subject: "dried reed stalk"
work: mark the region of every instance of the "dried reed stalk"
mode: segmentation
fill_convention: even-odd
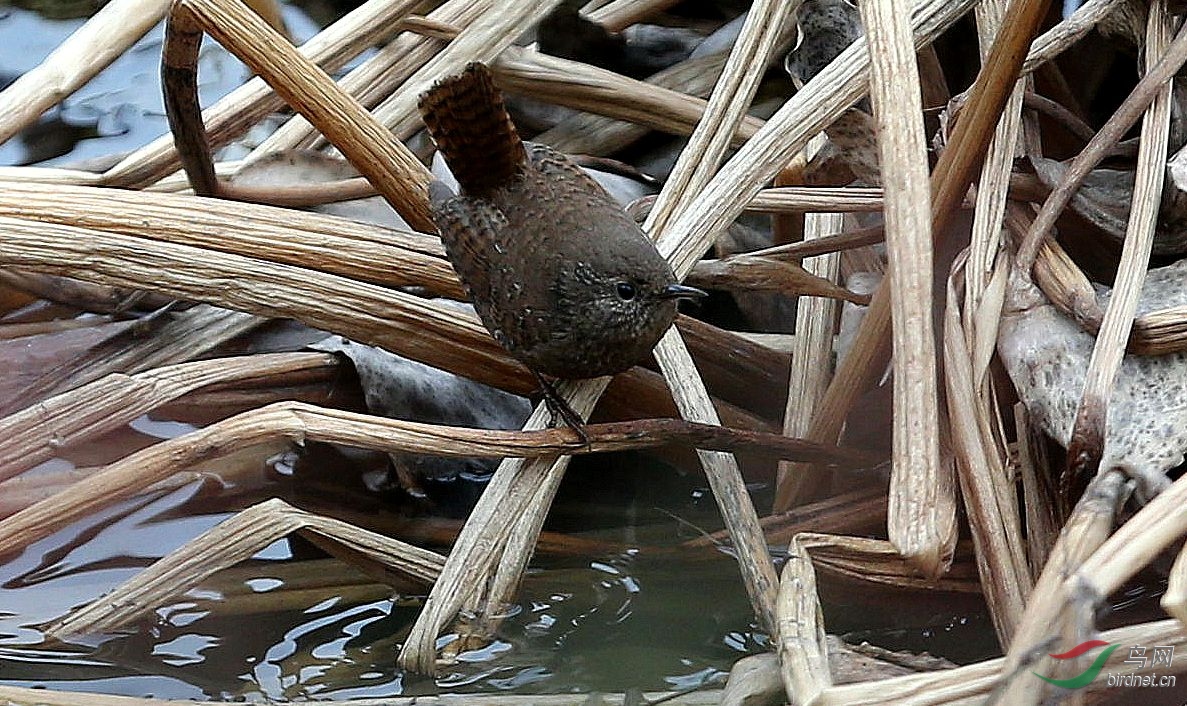
[[[1091,635],[1099,605],[1163,551],[1187,534],[1187,481],[1179,479],[1109,536],[1124,478],[1117,472],[1107,472],[1096,477],[1081,501],[1100,505],[1090,529],[1080,532],[1065,530],[1037,586],[1016,640],[1009,653],[1007,665],[1016,664],[1035,647],[1042,638],[1051,636],[1053,626],[1064,625],[1066,644],[1076,644]],[[1036,684],[1031,680],[1015,680],[1007,703],[1038,703],[1040,693],[1027,691]],[[1066,556],[1059,551],[1061,546],[1077,539],[1081,542],[1075,556]],[[1025,698],[1013,699],[1014,695],[1025,693]],[[1093,494],[1094,486],[1104,490]]]
[[[51,458],[63,449],[120,427],[147,412],[193,391],[213,384],[246,381],[291,372],[337,366],[337,357],[322,353],[283,353],[206,360],[159,367],[132,375],[115,373],[89,384],[43,401],[0,420],[0,480],[10,478]]]
[[[1044,239],[1049,237],[1055,222],[1085,178],[1109,153],[1155,98],[1163,93],[1164,86],[1187,61],[1187,26],[1183,26],[1155,64],[1148,65],[1143,76],[1124,101],[1089,143],[1072,161],[1057,186],[1047,198],[1018,249],[1017,261],[1020,268],[1029,273]]]
[[[1008,653],[1001,663],[1002,703],[1021,704],[1037,703],[1046,687],[1045,682],[1017,677],[1022,667],[1044,668],[1051,665],[1051,660],[1044,658],[1069,622],[1060,614],[1065,596],[1061,590],[1069,576],[1075,575],[1086,559],[1099,549],[1111,530],[1114,516],[1120,504],[1124,479],[1120,473],[1108,472],[1096,477],[1089,485],[1065,524],[1045,566],[1027,601],[1025,610],[1017,625]]]
[[[398,27],[399,20],[418,4],[417,0],[369,0],[325,29],[302,46],[301,53],[328,71],[335,71],[364,49],[386,37]],[[261,78],[256,77],[230,93],[204,112],[203,117],[209,143],[215,148],[222,146],[283,105],[282,101]],[[177,170],[181,165],[170,133],[129,155],[102,175],[102,184],[127,188],[141,188],[160,180]]]
[[[745,210],[773,213],[813,211],[842,213],[851,212],[880,211],[883,207],[882,189],[863,187],[806,187],[786,186],[760,190],[747,206]]]
[[[1162,196],[1170,127],[1172,86],[1169,78],[1151,102],[1142,123],[1134,189],[1125,238],[1112,296],[1109,300],[1085,376],[1084,386],[1068,446],[1068,465],[1063,485],[1067,488],[1072,474],[1093,474],[1097,472],[1104,452],[1109,396],[1123,358],[1152,250]],[[1167,9],[1166,0],[1154,0],[1149,7],[1145,52],[1146,71],[1152,73],[1167,52],[1174,26]],[[1185,29],[1183,58],[1187,61],[1187,29]],[[1041,211],[1033,227],[1037,227],[1043,216]]]
[[[927,590],[977,591],[976,581],[946,578],[937,582],[920,578],[916,569],[901,556],[897,548],[887,541],[855,537],[800,533],[792,541],[789,551],[789,559],[783,570],[779,603],[781,627],[779,649],[782,679],[791,704],[842,703],[828,699],[832,686],[824,628],[816,586],[817,570],[843,573],[857,580],[868,580],[889,585]],[[888,681],[865,682],[866,699]],[[929,676],[935,680],[946,672],[940,672]]]
[[[550,145],[561,151],[569,153],[601,155],[611,154],[643,138],[650,131],[643,126],[589,113],[579,113],[563,120],[553,127],[534,137],[535,141]],[[647,78],[645,82],[691,96],[707,98],[723,68],[727,53],[720,52],[712,55],[684,60]]]
[[[759,520],[770,545],[789,544],[796,534],[813,531],[832,534],[867,534],[879,531],[885,526],[887,497],[884,488],[869,487],[832,496],[814,503],[806,504],[786,513],[765,516]],[[724,529],[684,541],[681,546],[689,548],[719,546],[729,538]]]
[[[1035,39],[1030,48],[1022,69],[1023,74],[1029,74],[1068,49],[1089,32],[1103,19],[1129,0],[1088,0],[1073,14]]]
[[[972,312],[962,329],[959,286],[963,280],[966,259],[961,258],[954,264],[947,288],[947,304],[944,315],[945,376],[952,442],[956,456],[959,481],[973,539],[986,600],[999,642],[1008,645],[1023,611],[1031,586],[1017,510],[1006,503],[1011,495],[998,491],[998,485],[1010,482],[1006,461],[983,431],[985,427],[981,418],[987,410],[979,404],[977,362],[969,346],[966,332],[974,319],[979,330],[984,318]],[[1005,273],[1004,265],[998,272]]]
[[[948,408],[960,482],[987,601],[1000,644],[1008,645],[1031,585],[1022,536],[1016,491],[1010,471],[995,395],[988,372],[995,345],[1008,268],[1002,256],[1001,236],[1012,168],[1020,134],[1022,101],[1027,80],[1020,78],[1002,111],[977,186],[973,229],[967,255],[954,264],[948,283],[944,345]],[[977,16],[983,56],[1000,29],[1005,15],[1006,2],[998,0],[978,6]],[[958,295],[961,284],[964,288],[962,317]]]
[[[168,0],[112,0],[91,17],[87,22],[62,43],[36,67],[26,72],[0,92],[0,143],[4,143],[24,128],[37,121],[43,113],[72,94],[128,49],[164,17],[170,4]]]
[[[885,223],[893,329],[894,402],[893,413],[893,454],[888,523],[890,542],[927,577],[938,577],[950,564],[957,536],[956,506],[950,469],[940,463],[939,402],[935,342],[932,320],[932,242],[927,150],[923,133],[921,89],[904,0],[877,0],[859,5],[872,56],[880,57],[871,64],[870,96],[877,124],[882,182],[885,189]]]
[[[437,39],[404,32],[382,47],[371,57],[351,71],[338,82],[341,89],[358,99],[364,106],[371,108],[393,92],[441,50],[443,43]],[[251,162],[265,155],[294,148],[313,147],[321,142],[321,136],[303,115],[294,115],[256,147],[245,161]],[[491,0],[447,0],[423,18],[428,22],[448,24],[455,32],[472,24],[490,9]]]
[[[791,98],[764,125],[762,129],[729,159],[691,207],[680,212],[670,229],[660,237],[661,251],[671,250],[674,254],[673,264],[682,272],[691,266],[705,250],[704,244],[710,241],[738,216],[746,203],[817,134],[853,103],[864,95],[868,78],[869,56],[864,38],[860,38]],[[973,7],[973,0],[920,0],[911,15],[916,47],[928,44]]]
[[[591,13],[591,19],[597,21],[611,31],[618,31],[678,4],[679,0],[612,0]]]
[[[704,100],[653,84],[625,77],[607,70],[521,48],[508,47],[492,66],[501,87],[510,92],[524,94],[551,103],[631,123],[674,135],[690,135],[698,123],[707,107]],[[761,126],[764,121],[745,115],[736,128],[731,130],[732,144],[736,146],[752,136]]]
[[[630,450],[673,444],[685,444],[728,451],[766,446],[780,454],[820,461],[838,454],[843,463],[864,460],[858,456],[769,433],[735,430],[711,424],[699,424],[674,420],[652,420],[588,425],[587,444],[572,429],[540,428],[523,432],[482,430],[388,419],[294,402],[280,402],[242,413],[190,433],[161,442],[123,458],[68,489],[13,516],[0,525],[0,551],[22,547],[92,511],[140,491],[146,487],[196,463],[206,462],[254,445],[285,439],[300,443],[311,440],[383,451],[464,457],[553,458],[565,454]]]
[[[311,270],[189,246],[64,225],[40,223],[0,216],[0,263],[66,275],[117,286],[141,287],[150,282],[156,291],[267,316],[296,319],[455,372],[474,375],[484,382],[522,392],[531,389],[518,365],[511,362],[471,314],[394,290]],[[235,286],[211,286],[220,282],[233,282]]]
[[[1024,404],[1019,402],[1014,405],[1019,474],[1025,500],[1026,557],[1031,577],[1037,577],[1049,559],[1050,552],[1058,538],[1061,522],[1056,488],[1050,473],[1052,466],[1047,450],[1047,439],[1030,418]]]
[[[436,295],[462,299],[465,293],[445,258],[439,238],[410,231],[376,226],[331,216],[214,199],[196,199],[190,196],[55,185],[4,183],[0,189],[0,215],[88,228],[192,246],[207,251],[235,253],[274,262],[308,268],[388,287],[419,286]]]
[[[266,320],[245,313],[202,305],[198,305],[171,316],[165,308],[136,321],[129,329],[99,343],[69,362],[45,373],[8,402],[0,404],[0,415],[41,401],[46,396],[56,394],[96,380],[110,373],[137,373],[164,365],[179,363],[201,357],[220,345],[262,325]]]
[[[1166,591],[1160,600],[1161,607],[1172,617],[1178,621],[1183,632],[1187,632],[1187,547],[1181,548],[1169,573]]]
[[[742,208],[809,140],[826,127],[851,104],[862,96],[869,71],[869,55],[864,38],[860,38],[796,93],[765,125],[763,129],[730,159],[692,206],[681,213],[673,227],[674,233],[686,233],[690,239],[698,240],[713,236],[735,218]],[[973,3],[968,0],[945,2],[922,0],[911,15],[917,47],[927,44],[972,7]],[[843,408],[848,406],[846,396],[842,404],[833,404],[836,428],[813,427],[819,438],[836,439]],[[699,254],[681,250],[676,261],[690,266]],[[840,391],[835,377],[830,389]],[[778,512],[788,509],[788,504],[775,507]],[[852,388],[854,395],[861,385]],[[847,361],[857,356],[849,355]]]
[[[792,540],[781,577],[778,599],[779,636],[776,646],[779,657],[780,674],[789,702],[795,706],[811,703],[833,683],[829,669],[825,628],[816,581],[816,574],[810,554],[811,547],[829,539],[816,534],[799,534]]]
[[[685,280],[687,284],[703,288],[730,291],[766,291],[781,292],[785,294],[836,299],[864,305],[869,303],[870,296],[856,293],[808,271],[796,263],[754,256],[740,255],[718,260],[702,260],[698,262]]]
[[[972,312],[979,307],[983,293],[993,273],[998,254],[1001,250],[1001,235],[1014,160],[1019,151],[1019,138],[1021,134],[1021,108],[1028,80],[1020,77],[1003,108],[987,152],[977,185],[971,241],[969,251],[969,261],[965,268],[965,311]],[[987,60],[992,42],[1001,29],[1007,7],[1007,0],[993,0],[979,4],[976,12],[982,61]],[[983,332],[976,328],[967,333],[980,340],[996,341],[996,316],[987,316],[986,321],[994,327]],[[974,350],[981,350],[977,344],[970,344]],[[979,371],[976,379],[980,380],[983,373]]]
[[[189,50],[191,61],[196,60],[197,47],[192,38],[204,30],[265,79],[288,104],[311,120],[327,138],[349,156],[351,163],[372,182],[384,197],[412,227],[429,232],[433,230],[426,189],[431,176],[421,163],[354,99],[338,90],[329,76],[256,15],[238,3],[227,0],[176,0],[167,27],[163,60],[165,69],[186,65],[185,58],[174,58],[174,53]],[[170,105],[173,86],[166,73],[166,104]],[[190,107],[196,109],[196,86],[190,86]],[[191,83],[197,83],[191,62],[185,74]]]
[[[689,245],[691,238],[681,238],[675,250],[666,249],[664,238],[675,230],[675,215],[685,210],[704,193],[729,148],[729,136],[743,120],[764,72],[754,67],[765,67],[780,37],[782,23],[799,8],[799,0],[761,0],[753,3],[734,47],[708,102],[705,114],[682,151],[644,226],[658,241],[658,247],[673,263],[678,276],[687,275],[691,267],[682,265],[676,258],[679,247]],[[777,577],[754,508],[733,455],[697,449],[734,546],[750,600],[760,623],[777,635],[776,608]],[[672,328],[661,340],[655,350],[656,359],[668,382],[684,419],[715,424],[721,423],[682,339]]]
[[[525,28],[534,26],[562,0],[508,0],[491,3],[488,10],[424,65],[405,80],[395,92],[376,106],[373,112],[376,120],[398,136],[405,136],[421,126],[416,106],[419,95],[430,87],[432,82],[443,76],[459,72],[465,64],[474,61],[492,62],[495,57],[508,48]],[[331,136],[319,125],[319,130],[334,142]]]
[[[564,456],[553,462],[504,461],[458,538],[440,580],[434,586],[430,599],[418,619],[400,655],[400,666],[420,672],[433,672],[437,633],[464,604],[474,603],[490,567],[498,563],[499,569],[491,595],[496,606],[510,586],[517,582],[547,507],[568,463]],[[773,625],[774,572],[769,561],[747,561],[750,556],[767,556],[750,499],[740,482],[728,482],[725,489],[714,485],[715,496],[727,515],[727,526],[742,520],[748,529],[735,534],[735,540],[746,543],[738,548],[743,557],[740,565],[748,577],[747,586],[753,602],[763,607],[757,611],[767,625]],[[679,336],[670,330],[655,351],[683,414],[688,415],[690,410],[683,403],[688,384],[701,383],[691,365],[681,360]],[[585,418],[607,384],[605,378],[563,386],[562,393],[574,411]],[[699,451],[712,483],[737,475],[730,455]],[[755,27],[738,40],[731,58],[748,50]],[[703,253],[708,242],[688,243],[682,238],[673,238],[674,244]],[[703,149],[704,131],[694,134],[686,153]],[[524,428],[532,428],[544,422],[543,412],[539,407]],[[678,276],[686,274],[695,258],[686,263],[672,261]],[[694,419],[717,420],[711,405]],[[661,232],[660,251],[672,259]],[[493,612],[489,603],[475,611],[481,615]],[[705,120],[715,120],[712,99]],[[515,523],[507,523],[498,517],[519,517]],[[682,376],[677,378],[671,364],[674,359]],[[666,192],[679,182],[679,177],[664,187]],[[747,510],[750,516],[735,517],[735,512]],[[513,536],[518,538],[515,544],[504,546]],[[723,76],[731,73],[730,60]],[[657,221],[653,210],[651,225]]]
[[[398,574],[409,576],[426,585],[431,584],[439,574],[445,558],[438,554],[355,526],[337,519],[302,511],[275,497],[248,508],[203,533],[103,596],[46,629],[47,636],[59,638],[77,634],[108,631],[118,628],[161,606],[167,600],[195,587],[214,573],[248,558],[275,541],[296,532],[306,536],[332,553],[339,551],[360,556]]]
[[[1026,703],[997,696],[994,690],[1000,683],[1000,674],[1004,659],[999,658],[948,670],[898,677],[872,682],[834,686],[824,692],[815,703],[824,706],[984,706],[989,696],[992,703],[1016,705]],[[1175,621],[1166,620],[1108,630],[1098,637],[1112,643],[1132,644],[1185,645],[1187,640]],[[1100,675],[1080,693],[1103,696],[1110,690],[1107,676],[1133,672],[1133,666],[1116,662],[1105,666]],[[1043,683],[1026,672],[1025,681]]]
[[[817,298],[800,297],[798,301],[795,323],[795,341],[792,354],[783,428],[785,435],[795,438],[807,434],[818,403],[828,386],[833,355],[833,338],[838,310],[838,303]],[[825,214],[809,214],[804,220],[804,240],[809,241],[842,231],[845,217],[838,213]],[[805,269],[830,281],[836,281],[839,275],[840,257],[834,254],[806,259],[803,264]],[[796,493],[789,486],[798,483],[791,464],[781,463],[777,471],[776,497]]]

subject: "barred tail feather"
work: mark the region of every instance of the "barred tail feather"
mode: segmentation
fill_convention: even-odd
[[[504,184],[522,169],[526,159],[523,144],[512,122],[490,71],[485,65],[476,62],[468,65],[462,73],[441,80],[419,97],[419,108],[429,132],[464,192],[479,196]]]

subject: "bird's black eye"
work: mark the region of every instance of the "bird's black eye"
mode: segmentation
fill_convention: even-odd
[[[637,294],[635,286],[629,282],[620,282],[616,284],[616,294],[624,301],[629,301],[635,298]]]

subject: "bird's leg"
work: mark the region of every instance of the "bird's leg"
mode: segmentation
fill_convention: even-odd
[[[588,445],[590,441],[584,429],[585,423],[582,419],[559,393],[553,384],[536,371],[532,371],[542,390],[545,403],[553,417],[554,426],[558,418],[577,433],[584,445]]]

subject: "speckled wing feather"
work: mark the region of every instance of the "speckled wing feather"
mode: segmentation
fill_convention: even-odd
[[[464,192],[473,195],[483,195],[505,184],[521,171],[525,158],[523,144],[513,124],[488,68],[481,63],[470,63],[461,74],[443,79],[419,97],[419,109],[429,132]]]
[[[568,182],[571,188],[580,189],[588,189],[592,193],[605,194],[607,199],[614,201],[599,183],[565,155],[550,147],[539,143],[527,142],[525,146],[529,163],[541,173],[548,176],[557,177]]]
[[[467,290],[470,299],[476,303],[491,301],[491,273],[496,270],[500,256],[496,244],[507,221],[497,207],[479,198],[453,196],[443,184],[435,181],[430,188],[434,223],[437,227],[451,263]]]

